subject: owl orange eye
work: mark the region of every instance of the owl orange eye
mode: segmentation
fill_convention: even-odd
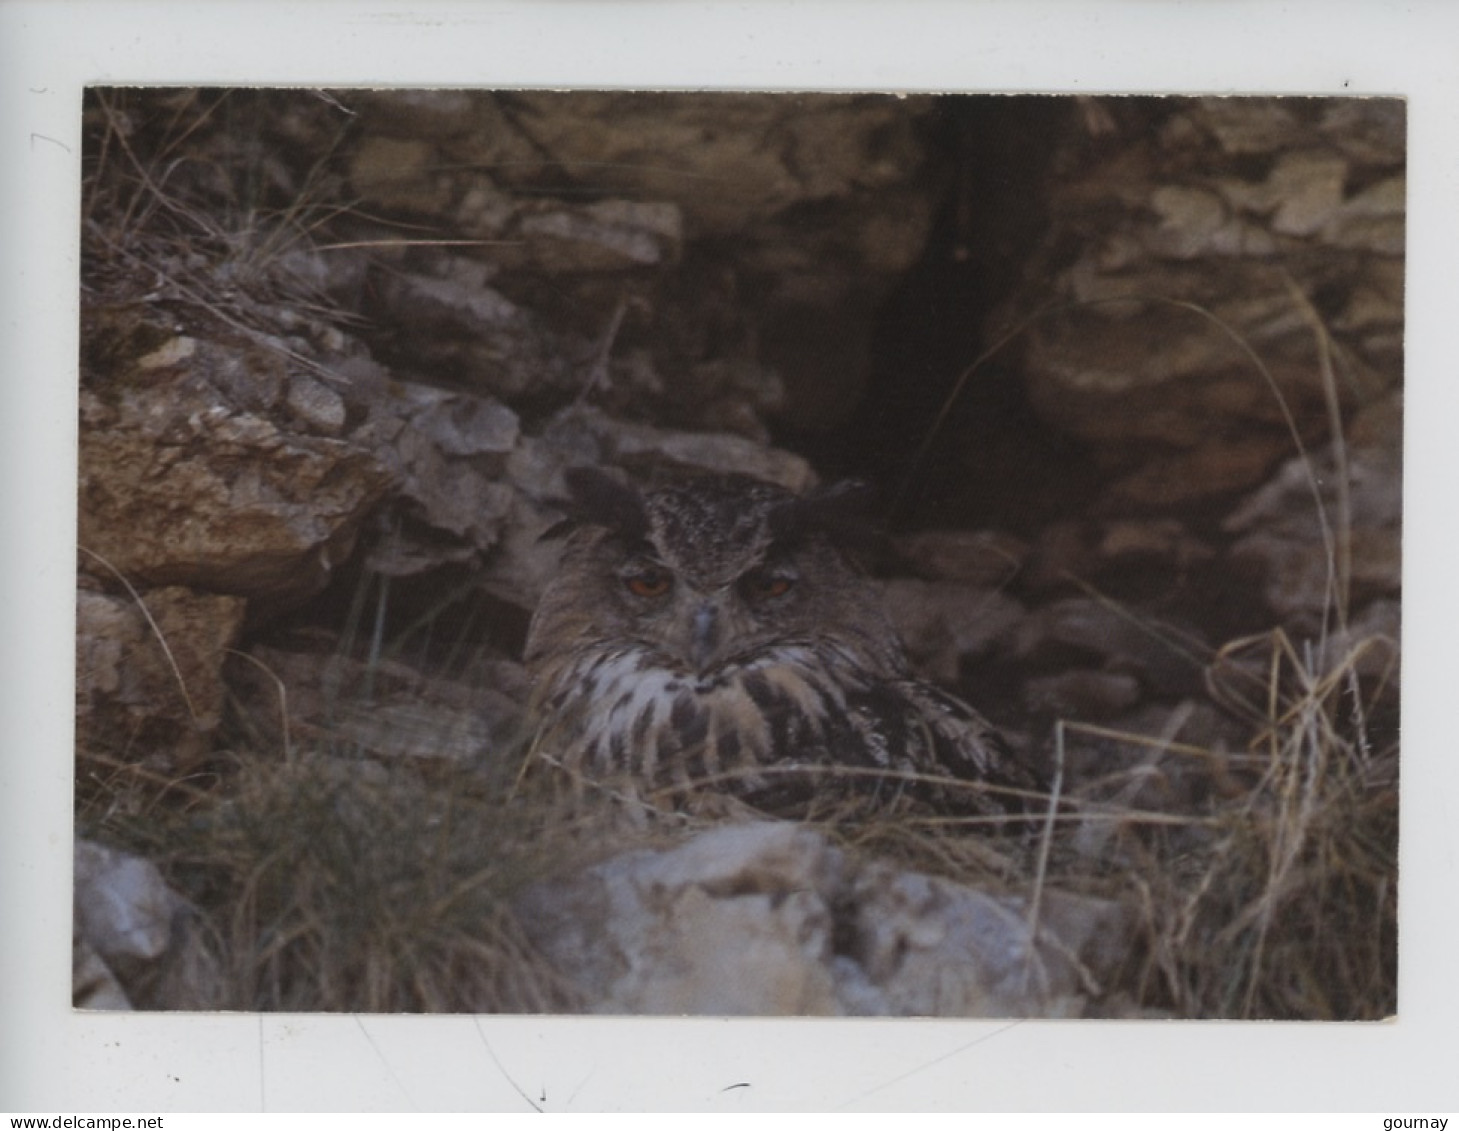
[[[741,583],[743,591],[749,598],[764,600],[784,596],[794,585],[797,579],[791,574],[766,571],[754,571],[744,576]]]
[[[626,587],[636,596],[647,598],[661,597],[668,593],[672,585],[671,575],[667,571],[651,568],[628,575],[624,580]]]

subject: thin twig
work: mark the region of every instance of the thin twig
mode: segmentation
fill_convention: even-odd
[[[293,765],[295,761],[291,739],[290,725],[286,686],[276,673],[259,659],[240,650],[230,648],[225,650],[227,654],[235,656],[254,665],[273,681],[278,693],[282,736],[286,764]]]

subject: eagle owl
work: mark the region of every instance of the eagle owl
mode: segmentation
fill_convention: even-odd
[[[802,496],[738,475],[706,477],[643,492],[596,470],[570,471],[568,517],[554,532],[567,534],[559,572],[549,584],[531,623],[524,657],[534,679],[539,753],[574,778],[660,805],[692,791],[723,790],[764,811],[809,815],[836,799],[1001,819],[1034,808],[1039,779],[1016,760],[994,728],[964,702],[914,677],[872,581],[854,565],[846,546],[864,529],[855,485],[838,485]]]

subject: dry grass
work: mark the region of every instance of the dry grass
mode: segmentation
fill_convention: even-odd
[[[1108,991],[1105,1008],[1117,1015],[1252,1019],[1382,1019],[1397,1011],[1397,746],[1376,749],[1361,723],[1373,704],[1355,704],[1349,693],[1355,664],[1375,651],[1397,656],[1393,641],[1366,639],[1326,668],[1315,668],[1279,630],[1230,645],[1214,659],[1212,673],[1260,694],[1258,710],[1245,703],[1252,734],[1246,750],[1193,747],[1165,738],[1068,725],[1061,740],[1071,746],[1095,741],[1106,764],[1125,765],[1069,793],[1036,843],[972,832],[953,820],[872,820],[834,830],[848,847],[990,890],[1031,895],[1048,888],[1120,900],[1136,917],[1139,944]],[[1131,802],[1131,796],[1160,796],[1168,778],[1179,775],[1191,801],[1161,806]],[[1267,679],[1229,668],[1259,658]],[[1370,696],[1388,693],[1378,680]]]
[[[533,952],[509,908],[512,896],[571,857],[571,846],[542,835],[543,812],[513,807],[485,788],[480,770],[464,768],[426,780],[415,772],[315,752],[291,762],[251,753],[207,790],[183,790],[117,769],[111,783],[132,788],[133,804],[113,804],[111,814],[93,822],[82,812],[83,829],[156,861],[174,888],[200,910],[222,981],[213,1004],[228,1009],[371,1012],[433,1011],[530,1012],[571,1010],[576,1004],[571,992]],[[151,793],[151,804],[135,805],[142,793]]]
[[[83,176],[82,254],[83,319],[93,330],[82,346],[89,351],[109,348],[108,311],[115,306],[135,304],[171,314],[168,325],[237,336],[325,379],[336,379],[298,340],[298,333],[357,322],[321,288],[316,257],[335,218],[353,211],[353,202],[339,201],[339,186],[326,174],[330,152],[321,155],[300,186],[290,183],[280,164],[258,155],[270,91],[93,89],[86,97],[87,158]],[[222,137],[244,153],[233,163],[219,157]],[[341,123],[334,144],[345,135]]]
[[[1244,752],[1194,748],[1158,738],[1067,728],[1068,744],[1096,741],[1129,769],[1072,792],[1044,835],[993,837],[953,819],[867,817],[817,822],[847,849],[999,892],[1030,894],[1042,887],[1119,899],[1132,910],[1140,943],[1109,992],[1114,1013],[1208,1018],[1377,1019],[1396,1009],[1396,753],[1371,747],[1345,690],[1352,665],[1375,640],[1319,672],[1278,632],[1224,649],[1213,666],[1213,684],[1251,718],[1251,742]],[[315,743],[288,760],[278,751],[251,751],[201,784],[161,781],[141,767],[112,760],[104,810],[95,791],[81,822],[159,862],[172,885],[203,910],[225,979],[224,1001],[230,1008],[338,1011],[569,1011],[581,1005],[526,943],[511,910],[513,896],[534,880],[580,867],[630,845],[673,841],[728,815],[707,805],[695,816],[673,808],[648,825],[626,821],[613,797],[589,790],[566,801],[557,791],[510,782],[521,752],[502,757],[494,773],[467,763],[421,770],[356,759]],[[1201,804],[1163,809],[1110,797],[1112,781],[1147,785],[1176,770],[1203,783]]]
[[[1149,950],[1131,988],[1136,1001],[1164,1002],[1179,1016],[1298,1019],[1379,1019],[1396,1010],[1396,876],[1397,824],[1396,749],[1373,752],[1345,688],[1362,650],[1384,644],[1370,641],[1325,669],[1315,668],[1278,629],[1265,637],[1233,644],[1223,651],[1213,672],[1232,659],[1256,655],[1268,668],[1264,710],[1255,718],[1249,758],[1218,760],[1213,767],[1243,788],[1204,815],[1197,838],[1188,829],[1123,839]]]

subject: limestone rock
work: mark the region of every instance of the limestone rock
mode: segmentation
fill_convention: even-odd
[[[460,256],[440,256],[428,265],[430,270],[397,270],[384,274],[373,289],[377,317],[392,328],[392,336],[377,345],[382,356],[411,373],[448,373],[455,380],[495,396],[513,397],[554,387],[565,390],[581,386],[587,376],[585,367],[580,372],[565,359],[590,353],[590,343],[554,332],[538,312],[514,301],[487,281],[491,268]]]
[[[615,418],[595,409],[572,407],[555,416],[544,433],[544,439],[556,450],[576,456],[576,462],[603,462],[617,464],[647,475],[672,473],[675,469],[685,473],[738,474],[774,483],[794,492],[804,492],[818,481],[808,461],[784,449],[769,447],[739,435],[721,432],[698,432],[662,428]]]
[[[465,394],[445,394],[419,385],[412,389],[411,403],[396,403],[388,452],[398,469],[398,486],[395,499],[416,522],[470,550],[487,551],[495,545],[512,504],[512,490],[499,479],[501,472],[521,435],[517,416],[498,402]],[[413,550],[420,567],[457,557],[438,543],[422,543],[421,537],[398,531],[371,552],[372,567],[392,575],[413,572],[407,563]]]
[[[121,985],[104,961],[82,937],[73,934],[72,1004],[77,1009],[114,1011],[131,1009],[132,1005]]]
[[[90,1008],[206,1009],[221,999],[218,969],[206,948],[194,909],[165,883],[155,866],[142,858],[82,839],[76,841],[74,862],[74,987]]]
[[[1267,604],[1280,617],[1308,621],[1338,599],[1337,586],[1347,580],[1350,601],[1362,603],[1375,598],[1396,596],[1402,583],[1401,536],[1402,506],[1401,415],[1397,394],[1362,414],[1352,425],[1352,442],[1340,466],[1334,446],[1285,462],[1263,486],[1249,495],[1225,518],[1224,529],[1238,537],[1228,553],[1237,569],[1258,575]],[[1346,477],[1346,491],[1338,491],[1339,477]]]
[[[858,864],[811,828],[762,821],[718,827],[663,851],[624,852],[569,879],[536,884],[518,902],[522,921],[547,958],[582,990],[592,1012],[629,1014],[1025,1016],[1077,1014],[1097,987],[1097,977],[1123,954],[1129,925],[1117,904],[1047,892],[1035,932],[1025,898],[991,895],[952,882],[879,864]]]
[[[187,586],[243,596],[294,600],[318,590],[351,549],[361,521],[390,484],[390,474],[372,455],[342,440],[288,433],[264,414],[233,408],[214,386],[184,379],[156,388],[124,388],[109,396],[82,390],[79,541],[135,584]]]
[[[790,825],[764,824],[717,829],[667,852],[635,851],[613,858],[573,880],[529,888],[519,909],[530,935],[557,969],[581,985],[595,1012],[621,1013],[775,1015],[838,1013],[833,979],[829,968],[832,916],[818,890],[826,885],[820,873],[840,865],[818,836]]]
[[[926,152],[919,124],[935,110],[932,100],[871,95],[781,95],[703,92],[669,97],[642,92],[441,92],[352,94],[363,138],[348,170],[353,190],[371,205],[484,241],[471,255],[500,269],[491,286],[545,316],[541,324],[596,340],[627,292],[660,344],[659,370],[677,380],[706,362],[759,366],[783,374],[790,392],[781,411],[815,426],[850,406],[843,390],[865,379],[871,315],[921,253],[936,211],[936,183],[922,176]],[[500,394],[527,391],[526,368],[457,353]],[[693,413],[686,426],[723,426],[732,415],[712,398],[682,391],[668,410]],[[402,358],[454,348],[413,332]],[[709,342],[709,353],[677,348],[695,338]]]
[[[560,161],[559,184],[587,176],[599,195],[638,199],[661,197],[686,180],[735,186],[736,191],[689,193],[688,222],[694,233],[743,235],[746,228],[801,200],[849,197],[864,190],[898,184],[918,151],[910,123],[919,101],[855,95],[803,99],[776,95],[710,93],[671,100],[640,92],[514,92],[472,94],[416,91],[410,100],[363,92],[356,98],[363,119],[383,136],[394,135],[387,158],[368,163],[383,172],[358,186],[373,193],[404,178],[383,176],[391,169],[425,170],[426,160],[413,157],[408,144],[432,144],[436,154],[454,157],[466,168],[489,171],[507,188],[539,189],[543,166]]]
[[[220,722],[227,694],[222,672],[226,651],[235,644],[244,619],[245,603],[241,598],[196,593],[180,587],[167,587],[142,593],[140,600],[84,589],[77,592],[77,666],[76,705],[79,749],[86,750],[118,738],[140,744],[144,753],[170,749],[184,758],[197,751]]]
[[[576,208],[559,207],[527,213],[516,226],[531,250],[533,268],[550,272],[593,272],[671,264],[679,258],[683,234],[683,222],[679,205],[667,202],[638,203],[624,200],[609,200]]]
[[[288,407],[301,422],[324,435],[334,437],[339,436],[345,426],[347,409],[344,399],[322,382],[304,373],[297,373],[290,376],[287,398]]]
[[[1119,473],[1105,492],[1104,508],[1116,514],[1147,513],[1255,488],[1293,449],[1286,411],[1309,442],[1328,428],[1328,411],[1320,373],[1317,325],[1333,336],[1345,377],[1338,392],[1347,411],[1379,399],[1402,378],[1403,106],[1396,100],[1205,99],[1118,102],[1127,131],[1118,138],[1071,140],[1064,159],[1081,173],[1050,182],[1050,229],[1021,295],[994,318],[990,332],[1016,322],[1015,314],[1065,298],[1072,305],[1049,310],[1032,323],[1022,349],[1030,402],[1047,423],[1091,445],[1100,462]]]
[[[1098,978],[1124,958],[1129,928],[1124,912],[1115,902],[1045,891],[1035,926],[1027,899],[994,895],[938,878],[877,864],[862,869],[852,881],[852,920],[849,948],[855,967],[843,981],[859,989],[862,976],[881,1000],[883,1012],[898,1016],[1079,1016],[1099,987]]]

